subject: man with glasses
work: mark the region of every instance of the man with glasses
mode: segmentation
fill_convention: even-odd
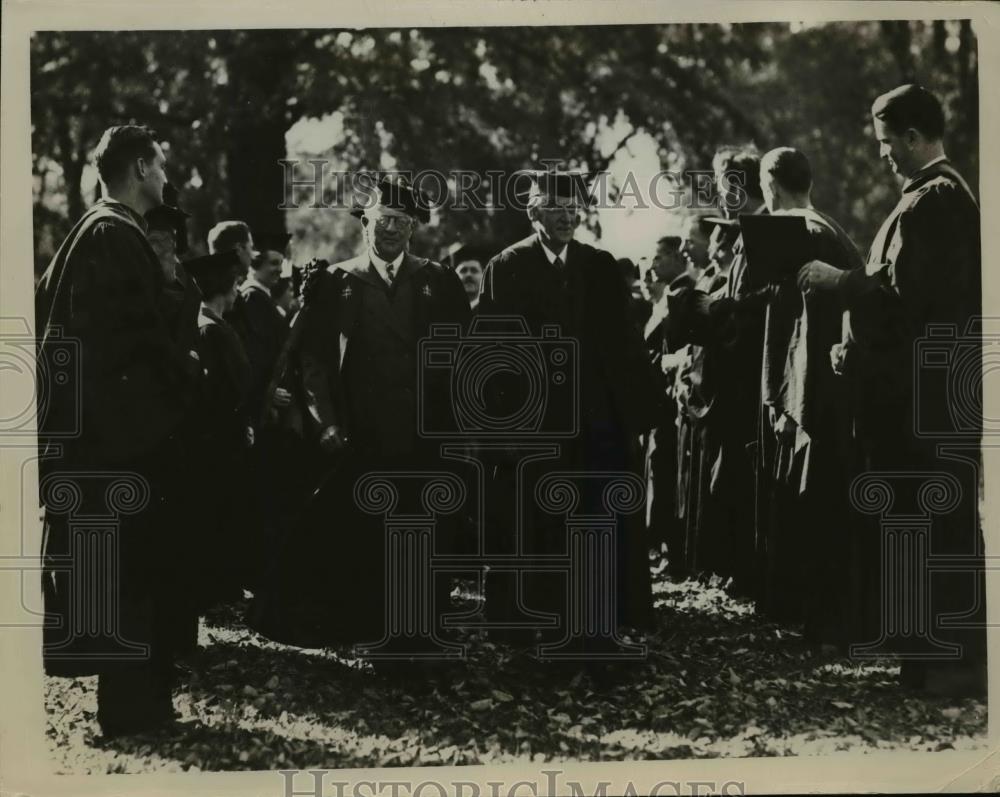
[[[470,315],[469,304],[461,281],[452,269],[406,251],[418,223],[430,221],[428,200],[401,176],[385,177],[351,213],[362,221],[365,249],[360,255],[329,267],[320,275],[302,312],[299,358],[306,415],[306,433],[322,451],[328,471],[292,539],[296,589],[314,583],[313,596],[303,592],[305,602],[313,601],[298,622],[314,622],[305,635],[319,635],[324,642],[377,643],[386,631],[384,607],[386,586],[383,518],[363,513],[354,500],[354,485],[359,477],[372,471],[421,472],[433,469],[434,450],[420,438],[418,427],[418,345],[434,324],[452,323],[464,328]],[[317,565],[314,579],[300,569],[312,561]]]

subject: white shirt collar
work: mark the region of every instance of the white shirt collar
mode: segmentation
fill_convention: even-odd
[[[370,261],[376,269],[383,281],[389,283],[387,271],[387,266],[390,261],[387,261],[378,256],[373,249],[369,249],[369,255]],[[405,255],[405,249],[392,261],[394,268],[394,277],[398,276],[400,267]]]
[[[559,253],[553,253],[539,237],[539,242],[540,242],[544,253],[549,263],[554,264],[557,257],[561,260],[563,265],[567,263],[566,258],[568,245],[564,245],[562,249]]]
[[[655,327],[667,317],[668,313],[668,307],[669,291],[665,287],[664,291],[659,300],[652,305],[650,316],[645,325],[644,330],[644,337],[649,335]]]

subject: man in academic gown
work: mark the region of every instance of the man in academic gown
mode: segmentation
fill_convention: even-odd
[[[36,318],[42,363],[68,338],[79,341],[80,381],[72,390],[47,392],[48,404],[39,407],[39,438],[42,445],[41,501],[45,508],[43,592],[48,616],[44,649],[47,672],[60,675],[98,675],[98,721],[105,735],[139,732],[171,721],[174,644],[172,618],[175,597],[183,591],[188,553],[179,542],[177,512],[181,456],[176,438],[195,392],[197,361],[178,341],[176,327],[166,323],[166,279],[147,238],[144,214],[162,202],[165,157],[148,128],[129,125],[106,129],[96,150],[96,161],[104,195],[76,224],[40,281],[36,295]],[[112,627],[102,625],[96,635],[73,635],[81,621],[92,622],[97,603],[111,594]],[[89,532],[79,526],[79,518],[111,515],[115,522]],[[53,440],[51,431],[72,428],[77,417],[79,433],[70,439]]]
[[[668,312],[665,327],[666,348],[672,355],[664,355],[663,362],[673,373],[678,420],[677,433],[677,486],[676,511],[679,530],[670,565],[672,573],[678,576],[719,574],[729,575],[717,552],[722,546],[705,519],[711,497],[712,465],[718,456],[719,440],[711,425],[715,391],[715,381],[705,325],[693,323],[697,316],[691,312],[691,298],[715,296],[725,289],[732,260],[733,237],[718,232],[731,230],[736,222],[720,217],[692,218],[683,231],[681,252],[687,263],[687,271],[670,282],[667,291]]]
[[[779,283],[767,307],[763,353],[761,467],[758,489],[765,492],[767,512],[759,528],[758,549],[762,569],[757,607],[774,620],[805,623],[806,640],[816,644],[846,645],[845,584],[849,577],[849,545],[843,530],[847,523],[849,458],[849,418],[846,392],[830,367],[829,350],[840,340],[844,307],[835,296],[815,294],[804,297],[793,282]],[[834,220],[811,205],[812,178],[808,158],[798,150],[782,147],[769,152],[761,158],[761,186],[769,214],[803,216],[809,235],[805,251],[841,269],[859,268],[864,261],[851,240]]]
[[[543,325],[559,324],[562,338],[574,338],[578,347],[579,379],[579,428],[576,437],[560,440],[560,457],[527,472],[525,489],[533,495],[533,481],[552,469],[590,472],[641,473],[639,437],[651,427],[655,392],[640,335],[629,315],[629,293],[612,254],[573,239],[584,205],[591,203],[584,176],[570,173],[543,172],[534,175],[526,209],[533,228],[532,235],[504,249],[488,263],[484,276],[479,316],[501,315],[523,317],[532,336],[541,336]],[[639,514],[622,518],[617,527],[617,622],[624,626],[647,627],[651,620],[652,606],[647,542]],[[563,519],[542,513],[526,496],[525,545],[535,556],[565,553],[566,533]],[[522,574],[527,608],[556,614],[565,612],[566,584],[550,573]],[[519,613],[515,602],[519,591],[515,579],[491,574],[487,586],[487,614],[504,623]],[[514,495],[514,465],[498,469],[498,492]],[[499,401],[519,401],[523,393],[511,385],[497,396]],[[494,522],[493,534],[512,534],[509,527]],[[539,428],[537,440],[544,441],[551,429]],[[608,596],[593,596],[593,600],[607,600]]]
[[[236,303],[231,313],[233,324],[241,336],[252,367],[251,411],[258,421],[267,409],[263,406],[264,396],[287,330],[287,324],[272,297],[272,289],[278,284],[291,235],[286,233],[268,233],[256,231],[252,241],[258,251],[252,262],[249,275],[240,285]],[[287,394],[277,397],[277,402],[287,402]]]
[[[287,406],[291,399],[289,391],[281,386],[270,395],[271,406],[265,406],[265,398],[288,328],[285,320],[270,293],[280,279],[287,248],[291,239],[290,234],[255,231],[251,241],[256,249],[247,278],[240,284],[235,304],[227,318],[240,336],[251,367],[251,378],[248,408],[257,436],[254,448],[250,455],[251,465],[244,491],[249,513],[254,519],[254,530],[248,582],[251,591],[262,586],[273,549],[286,523],[289,508],[285,501],[288,491],[282,488],[282,480],[288,472],[289,449],[281,431],[264,423],[271,413]]]
[[[363,474],[379,470],[420,474],[437,468],[436,443],[425,441],[419,433],[418,411],[425,400],[428,412],[444,408],[451,398],[447,393],[430,397],[418,394],[419,341],[430,334],[432,324],[454,324],[464,330],[469,318],[469,304],[461,282],[452,269],[408,252],[409,241],[418,223],[430,221],[428,200],[402,177],[386,177],[379,182],[366,204],[352,212],[363,224],[365,249],[359,256],[330,266],[312,289],[302,312],[302,329],[298,359],[306,408],[306,435],[325,453],[327,473],[285,550],[289,568],[307,568],[274,599],[285,608],[261,615],[271,624],[268,632],[305,645],[312,638],[328,642],[377,643],[385,633],[386,579],[385,518],[363,512],[355,500],[354,486]],[[439,620],[448,599],[445,578],[436,581],[435,614]],[[403,485],[399,511],[420,510],[412,504],[418,497]],[[436,550],[446,550],[447,540],[435,539]],[[310,582],[310,565],[316,565],[315,578]]]
[[[683,560],[683,540],[676,510],[677,478],[677,404],[674,394],[674,385],[678,359],[676,353],[670,352],[666,333],[670,284],[686,271],[686,263],[680,252],[682,239],[678,236],[666,236],[658,241],[656,254],[650,262],[639,261],[643,294],[652,309],[642,328],[654,381],[657,387],[654,426],[645,437],[645,463],[647,490],[647,510],[646,523],[651,544],[667,543],[668,549],[669,569],[672,575],[680,575],[684,570],[679,566]],[[672,362],[665,367],[665,359]]]
[[[834,365],[850,381],[854,395],[855,431],[863,471],[892,471],[898,477],[942,473],[956,484],[957,501],[951,511],[903,504],[892,507],[893,512],[931,513],[930,554],[959,556],[974,561],[982,555],[982,540],[977,511],[979,451],[982,430],[981,333],[967,325],[981,313],[980,212],[969,186],[946,157],[943,144],[945,121],[940,101],[923,87],[908,83],[876,99],[871,110],[881,156],[904,181],[900,200],[880,229],[870,249],[865,270],[844,272],[817,258],[799,270],[799,286],[808,294],[827,291],[840,297],[850,310],[849,336],[833,351]],[[907,685],[943,694],[982,694],[985,689],[985,640],[982,605],[982,581],[967,573],[936,574],[930,584],[931,634],[940,643],[961,645],[961,658],[942,661],[926,660],[927,653],[941,652],[927,638],[895,638],[887,644],[905,657],[900,675]],[[950,335],[932,342],[946,354],[968,355],[970,388],[953,398],[933,367],[914,368],[924,340],[935,331],[933,325],[945,325]],[[868,571],[879,567],[879,529],[869,529]],[[942,627],[942,615],[965,614],[967,627]],[[890,608],[879,601],[877,577],[867,602],[886,612]],[[856,642],[876,642],[880,629],[870,627]],[[941,368],[951,380],[964,378]],[[910,594],[895,597],[912,601]]]
[[[146,213],[147,237],[160,262],[166,284],[167,296],[171,306],[168,310],[168,323],[175,328],[180,339],[191,348],[197,336],[197,319],[201,298],[197,288],[184,269],[180,268],[180,259],[189,249],[187,221],[191,216],[177,206],[177,190],[169,184],[164,187],[164,203]]]
[[[198,317],[202,294],[178,258],[188,251],[187,213],[177,206],[177,190],[168,183],[163,190],[164,203],[148,211],[144,217],[147,224],[147,238],[160,263],[165,282],[164,318],[182,349],[198,352]],[[198,613],[194,594],[179,596],[174,614],[177,632],[177,652],[182,657],[197,648]],[[197,404],[185,396],[185,401],[190,410],[182,423],[177,440],[186,464],[180,467],[184,473],[196,468],[201,456],[194,429]],[[188,486],[178,494],[180,514],[190,520],[183,525],[184,536],[192,545],[200,539],[199,512],[197,491]],[[189,601],[188,611],[184,611],[182,604],[185,600]]]
[[[199,336],[198,349],[203,376],[201,381],[194,435],[199,455],[191,472],[198,497],[197,517],[205,532],[192,551],[197,553],[201,569],[194,591],[201,613],[219,601],[237,599],[245,570],[247,513],[245,500],[242,496],[247,480],[247,456],[254,443],[255,433],[249,408],[252,370],[241,339],[225,317],[235,304],[241,264],[236,253],[232,250],[187,261],[185,268],[199,287],[202,297],[197,323]]]
[[[693,344],[686,402],[691,419],[687,497],[684,509],[688,531],[687,546],[692,571],[732,579],[731,589],[738,594],[752,594],[756,573],[754,557],[755,533],[754,457],[752,450],[759,430],[761,358],[766,297],[749,287],[742,240],[739,236],[731,246],[715,252],[726,256],[704,272],[694,289],[679,289],[672,298],[671,333],[678,342]],[[759,186],[759,157],[753,151],[736,151],[718,160],[719,207],[727,214],[766,212]]]

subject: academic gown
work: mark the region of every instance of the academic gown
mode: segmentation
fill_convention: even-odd
[[[970,325],[982,312],[979,208],[962,175],[946,160],[927,166],[905,182],[898,205],[883,223],[869,251],[865,270],[852,273],[843,287],[850,311],[844,367],[851,387],[855,429],[862,474],[875,470],[892,470],[892,506],[885,511],[931,516],[929,544],[930,554],[961,556],[973,563],[982,556],[982,534],[978,513],[980,442],[982,433],[981,330]],[[985,634],[983,630],[983,578],[967,573],[935,573],[931,582],[930,608],[933,635],[944,644],[961,644],[964,663],[985,661]],[[879,570],[882,516],[856,513],[860,560],[868,576],[857,597],[855,642],[879,640],[882,604],[879,587],[884,579]],[[954,498],[934,507],[928,496],[916,499],[903,483],[936,473],[958,488],[944,488]],[[925,639],[896,637],[883,643],[888,650],[921,655],[936,648]],[[965,614],[969,627],[944,627],[940,618],[945,613]]]
[[[386,517],[364,511],[354,491],[359,479],[371,472],[411,473],[392,482],[399,495],[398,512],[420,512],[420,475],[436,469],[460,473],[463,480],[473,481],[458,463],[439,461],[438,444],[419,435],[419,412],[447,412],[450,403],[449,382],[432,377],[418,383],[419,341],[430,336],[432,324],[451,324],[463,332],[469,319],[469,304],[460,281],[451,269],[407,253],[390,287],[382,279],[366,254],[328,267],[299,322],[303,325],[297,357],[306,407],[305,432],[315,447],[323,430],[335,424],[350,441],[338,454],[322,454],[317,488],[279,551],[279,565],[254,614],[258,630],[274,639],[299,644],[377,643],[386,631]],[[461,509],[439,519],[434,541],[437,552],[448,552]],[[448,598],[447,578],[435,579],[437,620],[445,610]]]
[[[677,322],[689,340],[701,346],[692,372],[699,376],[698,391],[705,399],[695,402],[694,414],[698,419],[698,434],[690,435],[695,442],[700,436],[701,448],[692,445],[688,507],[689,547],[696,565],[692,569],[732,578],[735,592],[746,595],[754,593],[757,568],[755,557],[755,450],[760,420],[760,383],[764,314],[768,291],[751,288],[742,238],[733,243],[733,259],[722,281],[715,285],[702,285],[677,297]]]
[[[47,673],[62,675],[98,675],[98,720],[106,732],[136,730],[170,717],[177,596],[183,594],[188,571],[187,542],[178,510],[179,470],[184,460],[177,436],[196,391],[197,365],[166,319],[167,300],[161,267],[145,236],[145,220],[123,204],[103,199],[88,210],[63,243],[36,288],[36,322],[40,341],[39,362],[59,363],[67,341],[79,367],[69,384],[57,382],[39,409],[39,439],[42,446],[41,503],[46,508],[43,547],[43,589],[47,618],[43,651]],[[101,625],[96,634],[74,635],[72,630],[88,607],[74,600],[79,595],[109,595],[116,607],[114,626]],[[73,541],[89,527],[91,535],[81,548]],[[68,429],[78,432],[67,439],[51,436]],[[38,379],[47,381],[49,372],[42,370]],[[95,528],[93,518],[106,519]]]
[[[198,498],[197,514],[206,528],[199,547],[201,571],[195,592],[201,612],[217,602],[238,598],[247,567],[246,530],[249,521],[246,511],[246,502],[240,497],[247,485],[250,444],[247,430],[251,428],[250,397],[252,374],[250,363],[240,338],[232,326],[207,305],[202,305],[198,318],[198,349],[203,375],[195,436],[199,453],[193,472]]]
[[[174,330],[174,336],[182,350],[198,354],[198,322],[201,303],[201,294],[194,280],[180,265],[173,280],[165,282],[164,319],[168,329]],[[177,652],[180,656],[193,651],[197,646],[199,606],[197,596],[193,593],[178,596],[177,605],[174,615],[176,622]],[[198,439],[197,426],[198,401],[191,401],[189,410],[183,419],[176,435],[182,463],[179,467],[180,473],[194,473],[199,466],[202,454]],[[203,540],[203,532],[199,491],[196,482],[187,479],[177,494],[178,504],[177,513],[185,519],[186,537],[192,541]],[[201,390],[201,378],[198,377],[196,392]],[[187,601],[186,611],[181,605]]]
[[[548,402],[559,417],[550,416],[532,437],[532,442],[556,442],[560,450],[556,458],[525,470],[528,491],[548,471],[565,470],[642,473],[639,437],[651,427],[656,394],[640,335],[628,315],[628,293],[612,254],[573,240],[568,244],[565,263],[561,269],[549,263],[536,234],[499,252],[485,268],[479,316],[515,316],[525,320],[531,337],[540,338],[546,325],[559,327],[561,339],[575,340],[579,369],[579,394],[574,396],[549,388]],[[640,513],[620,518],[616,527],[618,623],[645,628],[653,617],[647,542]],[[566,544],[565,518],[545,512],[525,500],[525,550],[536,556],[564,552]],[[529,608],[556,613],[564,611],[566,587],[548,573],[523,575]],[[487,614],[504,621],[514,610],[515,584],[491,574],[487,587]],[[513,464],[497,467],[494,502],[506,514],[516,502]],[[497,550],[511,550],[512,524],[507,514],[493,520],[491,533]],[[578,431],[570,438],[549,435],[576,410],[580,413]],[[525,395],[522,384],[504,387],[498,378],[497,401],[518,401]]]
[[[262,587],[272,557],[271,553],[288,521],[290,491],[284,481],[290,471],[291,448],[282,430],[264,423],[269,409],[265,404],[265,398],[287,331],[287,324],[268,292],[248,279],[240,287],[236,302],[227,318],[241,338],[250,366],[250,383],[248,408],[255,431],[255,443],[249,455],[250,471],[244,491],[244,514],[252,520],[248,543],[252,553],[249,558],[246,586],[252,591]]]
[[[657,389],[656,398],[655,425],[644,437],[644,466],[647,489],[646,504],[646,525],[651,546],[666,542],[672,548],[677,549],[673,539],[676,525],[676,488],[677,442],[676,405],[672,393],[672,383],[661,369],[661,356],[667,352],[665,333],[668,298],[666,294],[651,308],[651,312],[643,327],[643,336],[647,350],[652,380]]]
[[[763,414],[757,487],[765,510],[758,528],[757,553],[761,568],[757,608],[777,621],[805,623],[808,640],[844,644],[846,639],[844,586],[849,580],[849,541],[846,534],[850,464],[848,403],[845,387],[830,365],[830,348],[840,340],[844,306],[838,296],[821,293],[804,296],[793,283],[784,283],[777,288],[766,310],[762,379]],[[844,269],[860,268],[864,260],[848,236],[833,219],[813,209],[791,212],[805,217],[810,235],[810,257]],[[795,440],[777,439],[768,408],[795,421]]]
[[[672,557],[677,572],[687,574],[713,573],[729,575],[728,562],[724,559],[727,547],[726,528],[716,520],[711,506],[714,484],[718,471],[716,466],[721,454],[721,441],[715,411],[720,380],[716,344],[709,313],[711,298],[724,295],[729,272],[721,272],[713,263],[693,283],[684,274],[671,284],[669,293],[668,336],[677,348],[686,352],[686,358],[676,377],[676,394],[678,403],[677,486],[677,514],[684,533]]]

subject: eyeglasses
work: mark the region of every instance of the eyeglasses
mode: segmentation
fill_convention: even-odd
[[[406,229],[412,225],[413,220],[407,216],[374,215],[369,217],[378,229],[385,229],[394,224],[397,228]]]

